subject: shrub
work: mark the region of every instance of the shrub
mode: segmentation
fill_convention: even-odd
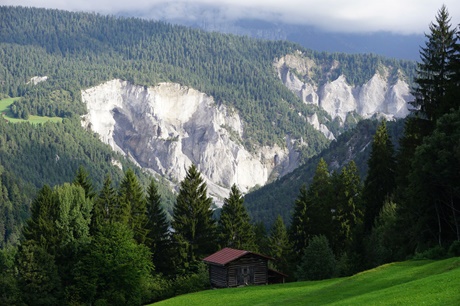
[[[328,240],[323,234],[319,236],[314,236],[310,241],[309,245],[305,249],[300,265],[298,266],[296,276],[298,280],[318,280],[330,278],[335,274],[336,268],[336,260],[331,248],[330,248]]]
[[[423,259],[441,259],[445,257],[446,255],[446,250],[442,247],[438,245],[438,246],[433,247],[424,251],[420,253],[416,253],[413,258],[414,259],[418,260]]]
[[[460,241],[457,240],[453,242],[449,248],[448,252],[449,256],[457,257],[460,256]]]

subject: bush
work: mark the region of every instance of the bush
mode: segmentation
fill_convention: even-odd
[[[209,274],[207,268],[207,266],[203,263],[198,263],[198,271],[195,273],[177,277],[173,283],[175,290],[175,296],[179,295],[189,293],[205,290],[210,288]]]
[[[433,247],[424,251],[420,253],[416,253],[413,258],[414,259],[418,260],[425,259],[441,259],[446,257],[446,250],[442,247],[438,245],[438,246]]]
[[[318,280],[330,278],[336,273],[336,260],[331,248],[330,248],[328,240],[323,234],[319,236],[314,236],[311,240],[309,244],[305,249],[300,265],[298,266],[296,276],[298,280]]]
[[[448,252],[449,256],[457,257],[460,256],[460,241],[457,240],[453,242],[449,248]]]

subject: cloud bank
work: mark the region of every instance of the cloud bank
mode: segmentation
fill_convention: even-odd
[[[384,1],[368,0],[265,0],[197,0],[168,1],[162,0],[76,0],[0,0],[0,5],[14,5],[61,9],[75,11],[97,12],[104,14],[128,14],[141,17],[156,19],[163,19],[186,18],[190,19],[219,18],[230,20],[242,18],[256,18],[273,22],[312,25],[322,29],[338,32],[367,32],[386,31],[407,34],[420,34],[428,31],[429,23],[434,21],[438,10],[445,4],[452,18],[452,24],[457,26],[460,22],[460,1],[456,0],[388,0]]]

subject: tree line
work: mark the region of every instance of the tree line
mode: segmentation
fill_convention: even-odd
[[[418,65],[413,91],[414,97],[412,113],[406,120],[403,136],[399,140],[399,149],[395,150],[384,121],[378,127],[373,139],[366,177],[362,185],[353,161],[337,172],[330,172],[324,160],[320,160],[309,188],[302,187],[295,203],[290,232],[292,246],[297,258],[294,262],[300,263],[296,275],[309,279],[318,275],[324,275],[326,269],[330,275],[350,274],[388,262],[405,259],[414,256],[418,258],[439,258],[448,255],[460,256],[460,158],[458,154],[460,146],[460,39],[460,27],[452,27],[447,9],[444,5],[438,12],[435,22],[431,23],[425,47],[421,48],[421,61]],[[320,274],[315,268],[326,267]]]
[[[284,225],[278,226],[269,237],[258,235],[243,205],[243,196],[234,185],[224,204],[219,219],[215,218],[213,201],[207,194],[207,186],[195,165],[191,165],[180,185],[171,220],[167,217],[155,180],[151,180],[145,192],[133,170],[127,170],[118,187],[114,186],[110,175],[106,176],[100,190],[95,189],[88,173],[83,167],[79,168],[73,181],[51,187],[45,185],[40,189],[31,206],[31,216],[22,229],[20,243],[3,248],[0,252],[0,302],[10,305],[81,305],[85,304],[108,305],[138,305],[193,291],[207,289],[209,285],[207,272],[201,259],[224,246],[242,249],[259,250],[264,242],[274,246],[278,245],[277,240],[287,238]]]

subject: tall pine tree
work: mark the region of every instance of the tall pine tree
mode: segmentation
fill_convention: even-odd
[[[378,216],[386,198],[393,194],[395,187],[395,174],[396,164],[393,145],[389,137],[385,121],[382,121],[378,127],[373,139],[371,154],[368,163],[368,173],[364,183],[363,196],[363,202],[365,206],[364,221],[364,229],[366,233],[370,233],[376,217]]]
[[[216,238],[216,224],[212,217],[213,213],[212,206],[212,199],[207,196],[207,187],[195,165],[192,164],[187,171],[186,176],[180,184],[180,189],[173,212],[173,217],[172,226],[174,230],[173,238],[180,246],[183,256],[181,265],[186,269],[194,265],[205,256],[210,254],[216,250],[217,243]]]
[[[89,174],[83,166],[79,166],[76,176],[73,182],[75,184],[80,186],[85,190],[85,194],[88,198],[92,199],[95,197],[96,193],[94,192],[94,188],[91,180],[89,176]]]
[[[285,273],[289,271],[288,265],[291,251],[291,247],[286,228],[282,218],[279,214],[270,231],[269,242],[269,248],[270,250],[269,255],[274,258],[274,265],[276,269]]]
[[[146,223],[147,237],[145,243],[150,249],[152,253],[152,261],[155,267],[155,271],[167,275],[171,273],[171,262],[172,252],[171,233],[169,228],[170,226],[165,212],[161,204],[161,197],[158,191],[155,181],[152,178],[147,190],[147,225]]]
[[[362,188],[358,170],[354,161],[352,161],[344,167],[334,183],[334,189],[336,193],[336,203],[335,220],[337,227],[337,231],[334,236],[332,246],[336,254],[347,252],[353,244],[353,240],[356,239],[357,232],[363,221],[363,210],[361,196]]]
[[[147,214],[146,203],[143,190],[133,170],[128,168],[120,185],[119,192],[119,208],[117,214],[120,222],[128,225],[134,231],[134,237],[138,243],[144,243],[147,233],[145,227],[147,220]]]
[[[109,174],[104,180],[103,186],[97,198],[95,199],[93,209],[91,220],[91,233],[93,234],[103,225],[108,223],[115,218],[115,208],[117,207],[118,199],[117,193],[115,189],[112,185],[112,180]]]
[[[325,235],[328,237],[333,237],[333,217],[332,213],[335,208],[332,181],[328,169],[327,163],[321,158],[318,164],[311,184],[308,189],[303,186],[298,197],[295,202],[295,206],[291,226],[289,232],[290,240],[292,244],[294,253],[298,261],[302,257],[304,249],[308,245],[309,241],[313,236],[320,235]]]
[[[452,103],[446,93],[449,87],[452,78],[456,72],[452,66],[451,63],[455,55],[455,45],[456,41],[455,30],[451,27],[449,14],[446,7],[443,4],[436,17],[436,22],[429,25],[430,33],[425,35],[427,39],[426,46],[421,48],[420,54],[421,60],[417,67],[417,75],[415,79],[416,86],[413,91],[415,99],[412,103],[422,117],[431,121],[435,121],[452,107]]]
[[[311,225],[309,213],[309,207],[306,206],[309,205],[307,192],[308,190],[304,184],[300,189],[298,197],[295,201],[294,210],[291,223],[289,230],[289,238],[292,245],[293,253],[296,257],[296,261],[300,261],[304,250],[308,245],[309,238],[312,231],[310,227]]]
[[[253,227],[250,223],[250,218],[243,204],[245,200],[236,185],[233,185],[230,192],[229,197],[224,199],[224,203],[218,225],[219,241],[220,247],[228,247],[253,251],[255,251],[255,236]]]

